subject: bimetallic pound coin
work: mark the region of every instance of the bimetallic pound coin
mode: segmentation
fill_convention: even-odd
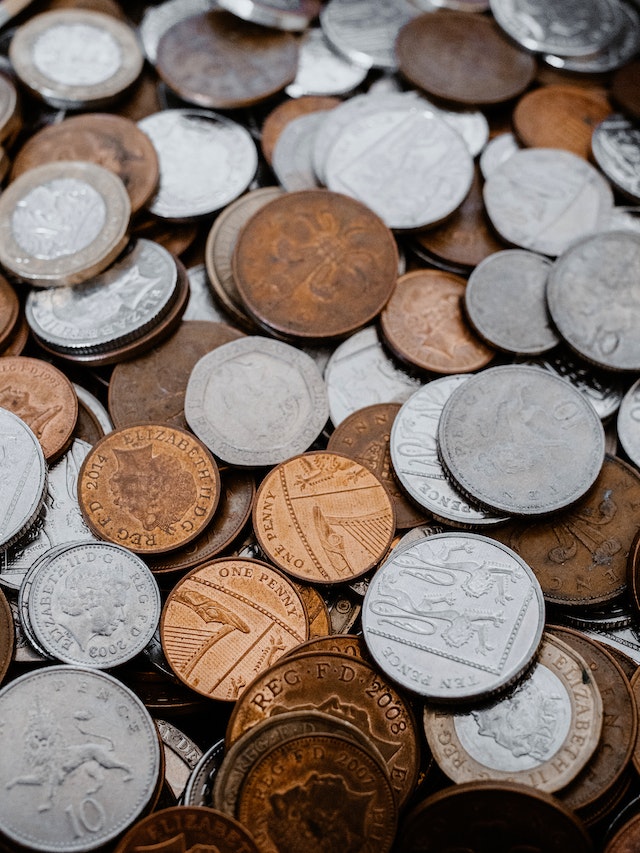
[[[489,698],[516,681],[530,665],[537,651],[544,623],[544,602],[540,586],[531,569],[514,551],[485,537],[470,533],[446,533],[423,539],[391,555],[374,576],[365,597],[362,614],[363,634],[372,658],[387,676],[406,688],[432,701],[463,702]]]

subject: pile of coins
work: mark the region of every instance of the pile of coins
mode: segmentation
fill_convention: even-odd
[[[218,850],[269,853],[533,849],[615,853],[640,848],[640,298],[640,4],[635,0],[170,0],[153,4],[108,0],[0,0],[0,484],[0,850],[51,853]]]

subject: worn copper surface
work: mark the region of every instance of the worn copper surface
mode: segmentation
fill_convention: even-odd
[[[159,243],[176,256],[181,256],[191,247],[198,235],[197,225],[190,223],[165,222],[150,216],[133,224],[132,236],[145,238]]]
[[[0,683],[3,681],[13,657],[15,641],[14,622],[10,606],[2,590],[0,590]]]
[[[616,72],[613,78],[611,88],[611,96],[619,108],[632,118],[640,120],[640,60],[636,59],[628,63]]]
[[[341,103],[340,99],[333,97],[309,95],[284,101],[269,113],[262,126],[261,143],[262,152],[267,162],[271,165],[273,152],[277,141],[287,124],[297,118],[311,113],[327,111],[332,109]]]
[[[15,330],[19,319],[20,309],[19,299],[16,292],[12,286],[4,277],[0,275],[0,352],[8,344]]]
[[[292,582],[297,591],[300,596],[308,616],[309,624],[309,639],[323,638],[331,634],[331,624],[328,609],[320,593],[315,587],[305,584]],[[300,646],[292,649],[290,653],[295,653]]]
[[[0,350],[0,357],[13,356],[17,356],[21,354],[25,348],[28,341],[30,329],[24,314],[20,314],[16,324],[11,334],[5,343],[4,348]]]
[[[95,414],[79,399],[78,402],[78,416],[73,435],[73,439],[77,438],[93,445],[105,435],[104,431]]]

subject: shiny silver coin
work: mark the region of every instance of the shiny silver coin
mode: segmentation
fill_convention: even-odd
[[[528,565],[506,546],[475,533],[446,533],[423,539],[391,556],[374,575],[366,595],[362,611],[363,636],[373,660],[387,676],[404,687],[434,702],[467,702],[490,697],[516,681],[532,662],[539,645],[544,624],[544,603],[540,585]]]
[[[640,204],[640,126],[621,115],[612,115],[597,125],[593,132],[591,142],[593,156],[598,166],[617,189],[634,203]]]
[[[28,604],[34,578],[37,574],[50,560],[64,549],[65,545],[58,545],[44,551],[24,574],[18,593],[18,609],[21,626],[26,640],[32,650],[45,660],[55,659],[40,643],[33,631],[29,614]]]
[[[223,345],[200,359],[192,370],[187,387],[185,401],[185,417],[191,429],[217,457],[231,464],[251,467],[277,464],[308,449],[324,428],[329,414],[327,394],[323,380],[313,360],[295,347],[274,340],[256,336],[249,336]]]
[[[216,776],[225,755],[225,747],[224,738],[213,744],[203,755],[189,777],[184,791],[183,802],[184,806],[198,806],[213,807],[213,788]]]
[[[322,111],[303,115],[289,122],[283,130],[277,140],[272,155],[272,169],[279,183],[285,191],[292,192],[317,188],[319,185],[313,165],[313,156],[316,134],[324,119]]]
[[[471,374],[444,377],[430,382],[418,390],[405,402],[394,420],[390,437],[390,451],[393,467],[399,482],[412,499],[439,519],[458,525],[475,527],[495,525],[505,521],[505,517],[470,503],[467,497],[459,491],[446,475],[438,456],[437,447],[438,424],[443,407],[455,389],[470,379]]]
[[[444,406],[438,428],[438,450],[445,469],[462,490],[480,503],[497,511],[519,516],[547,514],[570,506],[585,494],[599,475],[604,458],[604,432],[601,421],[592,406],[566,381],[538,368],[521,365],[506,365],[487,369],[457,388]]]
[[[614,231],[590,236],[574,244],[557,261],[550,274],[547,289],[547,298],[550,314],[558,330],[568,345],[582,357],[604,369],[624,371],[640,371],[640,295],[638,291],[638,270],[640,266],[640,236],[626,231]]]
[[[492,224],[500,236],[508,243],[546,255],[557,256],[576,240],[599,229],[610,213],[613,203],[613,195],[610,185],[600,172],[580,157],[567,151],[542,148],[530,148],[515,152],[490,175],[483,190],[486,209]]]
[[[481,111],[472,109],[445,109],[434,105],[421,95],[419,105],[440,118],[461,136],[467,147],[472,158],[476,157],[483,149],[489,140],[489,125],[487,119]]]
[[[175,24],[193,15],[204,13],[218,8],[217,0],[168,0],[155,6],[147,6],[141,19],[138,31],[146,57],[152,65],[156,65],[158,45],[163,35]]]
[[[547,278],[552,265],[548,258],[525,250],[508,250],[492,254],[475,267],[469,278],[464,296],[464,303],[468,319],[478,335],[490,345],[504,352],[536,355],[550,350],[561,341],[553,328],[548,314],[545,297]]]
[[[204,110],[186,108],[166,110],[147,116],[138,122],[138,126],[149,136],[158,155],[160,171],[159,189],[148,208],[151,213],[165,219],[180,220],[209,215],[223,208],[246,190],[255,176],[258,160],[256,146],[247,130],[234,121]]]
[[[640,467],[640,380],[637,380],[631,387],[624,396],[618,413],[617,422],[618,439],[627,456],[636,467]]]
[[[286,31],[303,31],[318,14],[321,7],[321,0],[218,0],[219,7],[225,9],[243,20]]]
[[[320,28],[311,28],[303,35],[300,45],[298,68],[294,81],[285,88],[285,93],[290,97],[295,98],[309,95],[320,96],[338,96],[347,94],[361,84],[367,76],[367,70],[346,59],[329,45]]]
[[[485,146],[480,156],[479,165],[484,179],[487,180],[497,169],[501,165],[513,154],[521,149],[515,137],[512,133],[502,133],[492,138]]]
[[[161,612],[160,592],[154,577],[142,559],[120,546],[104,542],[76,542],[64,547],[44,564],[33,578],[28,604],[29,620],[38,643],[47,653],[65,663],[108,669],[128,661],[144,649],[156,630]]]
[[[128,688],[107,674],[77,667],[53,666],[33,671],[16,679],[0,690],[0,747],[3,757],[0,767],[0,829],[7,838],[30,849],[47,853],[83,853],[102,847],[126,830],[146,808],[156,788],[160,769],[160,745],[154,724],[143,704]]]

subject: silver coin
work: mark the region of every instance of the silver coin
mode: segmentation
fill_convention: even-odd
[[[472,272],[465,291],[464,300],[467,317],[475,330],[489,345],[508,353],[539,354],[549,351],[561,341],[553,328],[548,314],[545,297],[547,278],[552,265],[548,258],[525,250],[508,250],[494,253],[483,260]]]
[[[620,406],[617,419],[617,431],[620,444],[631,461],[636,467],[640,467],[640,379],[631,386],[625,395]]]
[[[0,829],[8,838],[33,850],[49,853],[82,853],[99,848],[114,839],[136,820],[149,803],[157,784],[160,767],[160,746],[155,726],[143,704],[128,688],[107,674],[87,669],[64,666],[51,666],[28,673],[14,680],[0,691],[0,746],[3,758],[0,768]]]
[[[437,446],[437,435],[439,419],[443,408],[453,391],[469,379],[471,374],[444,377],[430,382],[419,389],[404,403],[393,422],[390,438],[390,453],[394,471],[403,488],[413,500],[433,514],[438,519],[463,526],[489,526],[506,521],[504,517],[472,504],[447,477],[438,457]]]
[[[177,800],[181,799],[190,776],[202,757],[202,750],[190,738],[171,723],[157,718],[155,722],[163,746],[164,756],[164,779]]]
[[[473,159],[481,152],[488,142],[490,129],[487,119],[481,111],[461,108],[457,109],[445,109],[436,106],[421,94],[419,106],[432,113],[441,119],[460,135],[465,143]]]
[[[609,215],[601,227],[601,231],[611,231],[626,230],[640,235],[640,207],[626,207],[621,206],[617,207],[613,207]]]
[[[163,35],[175,24],[193,15],[204,13],[218,8],[217,0],[168,0],[156,6],[147,6],[141,19],[138,31],[146,57],[154,66],[156,62],[158,46]]]
[[[325,426],[329,413],[326,389],[318,368],[310,357],[293,346],[277,341],[256,336],[248,336],[223,345],[200,359],[192,370],[187,387],[185,401],[185,417],[191,429],[217,457],[231,464],[243,466],[276,465],[292,456],[307,450]]]
[[[490,368],[474,376],[455,390],[443,408],[438,427],[438,450],[445,469],[462,490],[480,503],[497,511],[520,516],[541,515],[568,507],[584,495],[597,478],[604,460],[604,433],[601,421],[592,406],[565,380],[537,368],[523,365],[508,365]]]
[[[46,660],[54,659],[52,655],[42,646],[33,631],[29,614],[28,604],[34,578],[43,566],[47,564],[51,558],[55,556],[64,549],[64,545],[54,546],[42,553],[25,573],[18,594],[18,608],[21,626],[28,644],[38,655]]]
[[[596,231],[609,214],[613,205],[613,194],[609,184],[600,172],[580,157],[567,151],[542,148],[530,148],[515,152],[491,174],[485,184],[483,192],[486,209],[494,228],[506,242],[539,253],[554,256],[561,254],[576,240],[589,233]]]
[[[47,467],[40,443],[32,431],[22,419],[8,410],[0,407],[0,473],[3,486],[0,490],[0,548],[6,549],[21,537],[35,521],[45,500],[47,483]]]
[[[25,635],[22,625],[22,621],[19,613],[17,597],[8,593],[7,598],[12,614],[15,632],[15,639],[13,655],[13,661],[19,664],[32,664],[45,662],[48,659],[35,650],[30,642]]]
[[[282,131],[275,144],[272,156],[272,169],[280,185],[288,192],[292,192],[317,188],[319,184],[313,166],[313,153],[316,134],[324,119],[322,111],[303,115],[289,122]]]
[[[18,28],[10,44],[9,55],[17,76],[28,89],[50,105],[64,109],[91,108],[108,104],[135,82],[142,70],[144,58],[135,33],[126,23],[112,16],[89,10],[73,9],[62,9],[37,15]]]
[[[310,28],[303,37],[300,44],[298,68],[294,81],[285,88],[285,92],[289,97],[294,98],[311,95],[318,96],[338,96],[348,94],[361,84],[367,76],[367,70],[351,62],[338,53],[329,45],[320,28]]]
[[[423,539],[389,558],[374,575],[365,599],[362,612],[363,636],[373,660],[387,676],[404,687],[432,701],[461,702],[490,697],[517,680],[530,664],[538,648],[544,624],[544,603],[540,585],[528,565],[509,548],[485,537],[470,533],[446,533]]]
[[[356,120],[342,132],[330,150],[325,167],[327,188],[360,200],[380,216],[389,228],[400,230],[418,229],[437,224],[456,210],[463,202],[471,187],[474,171],[473,160],[461,136],[432,112],[410,109],[383,109]]]
[[[521,149],[513,133],[501,133],[491,139],[486,145],[481,153],[479,163],[480,169],[485,180],[491,176],[501,164],[505,162],[511,155]]]
[[[548,278],[547,299],[552,319],[563,338],[579,355],[598,366],[609,370],[640,371],[640,296],[638,292],[638,271],[640,267],[640,236],[630,232],[620,231],[596,234],[577,242],[557,260]]]
[[[218,6],[232,13],[243,20],[286,31],[303,31],[320,10],[320,0],[218,0]]]
[[[199,264],[187,270],[189,280],[190,294],[186,309],[183,315],[182,320],[206,320],[225,323],[233,325],[233,320],[219,308],[214,299],[207,272],[204,264]]]
[[[331,421],[335,427],[349,415],[360,409],[373,404],[390,402],[403,403],[422,385],[421,381],[411,376],[393,362],[384,350],[374,327],[367,327],[351,336],[337,347],[327,363],[324,376],[327,388]]]
[[[612,115],[597,125],[592,134],[591,143],[593,156],[598,166],[617,189],[633,202],[640,204],[640,126],[630,121],[621,115]]]
[[[76,383],[72,383],[79,400],[89,409],[96,419],[105,435],[112,431],[114,427],[113,423],[107,410],[97,398],[89,391]]]
[[[625,21],[619,3],[614,0],[591,0],[587,4],[581,0],[490,0],[491,10],[498,24],[513,39],[526,49],[534,52],[558,54],[562,56],[586,56],[602,49],[616,37]]]
[[[255,175],[258,161],[256,146],[249,132],[234,121],[204,110],[187,108],[166,110],[147,116],[138,122],[138,127],[150,137],[158,156],[160,172],[159,190],[149,206],[150,213],[162,218],[180,220],[209,215],[221,209],[242,194],[249,186]]]
[[[225,746],[224,739],[217,741],[205,752],[188,779],[183,798],[183,805],[188,806],[199,806],[212,807],[213,799],[213,787],[217,773],[222,763],[225,753]]]

